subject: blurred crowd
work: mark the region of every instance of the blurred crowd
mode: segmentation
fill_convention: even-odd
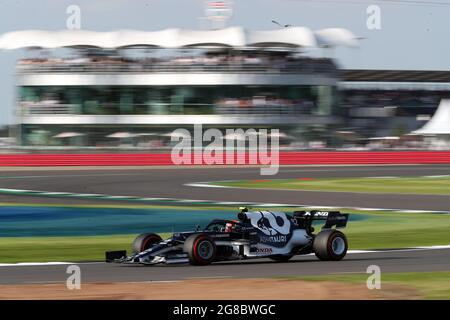
[[[394,149],[450,149],[449,139],[433,138],[424,139],[407,135],[422,125],[433,115],[442,98],[448,98],[448,92],[426,90],[360,90],[348,89],[340,91],[338,103],[342,118],[346,119],[345,130],[335,135],[331,132],[311,133],[312,129],[297,135],[293,134],[291,139],[286,139],[285,147],[296,149],[320,149],[333,148],[373,150]],[[141,56],[131,55],[127,51],[102,53],[91,51],[86,52],[80,51],[66,57],[44,57],[23,59],[18,62],[19,70],[36,72],[43,71],[91,71],[170,72],[196,70],[207,71],[221,71],[250,70],[260,72],[335,73],[338,69],[332,59],[324,58],[310,58],[305,56],[279,52],[229,51],[213,51],[195,52],[188,49],[173,55],[158,56],[152,53]],[[228,93],[220,99],[216,97],[204,103],[192,102],[194,111],[190,110],[189,102],[184,101],[173,111],[170,106],[174,103],[169,99],[157,101],[159,110],[149,108],[145,101],[139,101],[129,108],[138,108],[142,104],[142,111],[138,114],[164,114],[174,112],[193,114],[203,108],[200,114],[243,115],[313,114],[318,108],[314,98],[290,99],[272,94],[266,90],[255,91],[248,92]],[[22,107],[30,114],[72,114],[83,113],[84,106],[65,103],[61,95],[45,95],[35,100],[22,102]],[[162,148],[166,146],[166,140],[157,139],[152,135],[143,135],[133,141],[132,145],[153,148]],[[109,112],[122,112],[121,108],[116,106],[101,108],[103,104],[99,102],[98,112],[105,115]],[[119,146],[124,143],[123,139],[116,140],[108,138],[97,147],[110,146]],[[101,101],[95,92],[91,102]],[[120,98],[107,103],[118,105]]]
[[[441,99],[449,97],[449,92],[412,90],[396,91],[386,91],[364,90],[346,90],[342,96],[341,105],[348,108],[353,107],[383,107],[387,106],[410,107],[437,107]]]
[[[79,70],[100,69],[104,70],[117,69],[125,71],[145,71],[171,69],[193,68],[216,69],[233,69],[254,68],[301,72],[336,72],[336,66],[331,59],[323,58],[312,58],[300,56],[283,56],[266,53],[260,53],[256,54],[248,53],[235,53],[231,54],[215,53],[208,53],[200,55],[189,55],[157,57],[129,57],[117,55],[81,55],[70,57],[58,57],[36,58],[23,59],[18,62],[18,69],[22,70],[32,69],[38,72],[40,68],[46,70],[51,69],[55,71],[62,69],[67,70],[74,69]]]
[[[284,114],[310,114],[315,107],[315,103],[313,100],[305,99],[286,99],[273,97],[257,96],[244,98],[227,98],[218,100],[215,104],[216,106],[216,113],[221,114],[245,114],[249,113],[256,114],[267,114],[271,115]]]
[[[264,115],[299,114],[312,114],[316,108],[315,100],[310,99],[290,99],[273,97],[259,96],[252,97],[232,98],[224,98],[216,100],[213,104],[209,105],[209,113],[225,115],[234,114]],[[78,105],[68,104],[60,100],[56,97],[48,96],[39,101],[23,101],[20,103],[23,114],[35,115],[44,114],[82,114],[82,107]],[[108,114],[108,105],[112,115],[115,114],[118,103],[105,104],[105,109],[102,109],[103,114]],[[198,107],[198,114],[204,114],[205,110]],[[147,108],[145,114],[152,114],[150,109]],[[170,107],[165,112],[170,113]],[[137,105],[133,107],[139,107],[142,105]],[[162,110],[158,110],[159,115]],[[191,108],[188,112],[192,113]],[[184,108],[181,108],[178,112]]]

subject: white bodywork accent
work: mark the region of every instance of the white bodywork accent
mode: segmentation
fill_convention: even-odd
[[[259,212],[251,212],[246,214],[249,219],[250,219],[252,226],[260,230],[265,234],[269,236],[275,235],[279,233],[287,236],[290,232],[291,223],[284,212],[261,211]],[[271,226],[262,226],[258,222],[262,219],[267,219]],[[281,226],[276,220],[282,221]]]

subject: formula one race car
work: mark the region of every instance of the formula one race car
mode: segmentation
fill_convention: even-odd
[[[291,215],[282,212],[268,211],[255,211],[249,212],[247,208],[241,208],[236,220],[214,220],[207,225],[205,229],[188,232],[174,233],[171,238],[164,240],[157,234],[149,233],[139,235],[132,244],[133,254],[127,257],[126,251],[116,251],[106,252],[106,262],[153,264],[189,263],[193,265],[207,265],[213,262],[266,257],[278,261],[286,261],[295,255],[314,253],[321,260],[341,260],[346,254],[348,247],[346,236],[335,228],[341,228],[346,226],[348,219],[348,214],[342,214],[337,211],[296,211]],[[315,235],[313,223],[318,220],[325,221],[321,231]]]

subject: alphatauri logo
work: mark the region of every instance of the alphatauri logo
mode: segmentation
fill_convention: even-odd
[[[259,217],[256,215],[251,218],[252,225],[261,230],[264,234],[269,236],[273,236],[281,234],[281,235],[285,235],[289,234],[291,225],[289,221],[284,213],[280,213],[264,211],[261,211]]]

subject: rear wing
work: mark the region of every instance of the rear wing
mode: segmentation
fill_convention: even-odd
[[[330,229],[334,226],[337,228],[342,228],[346,227],[348,220],[350,214],[342,213],[338,211],[325,211],[314,210],[310,211],[294,211],[293,216],[296,220],[306,226],[311,226],[312,221],[317,221],[322,220],[326,222],[322,228],[326,229]]]

